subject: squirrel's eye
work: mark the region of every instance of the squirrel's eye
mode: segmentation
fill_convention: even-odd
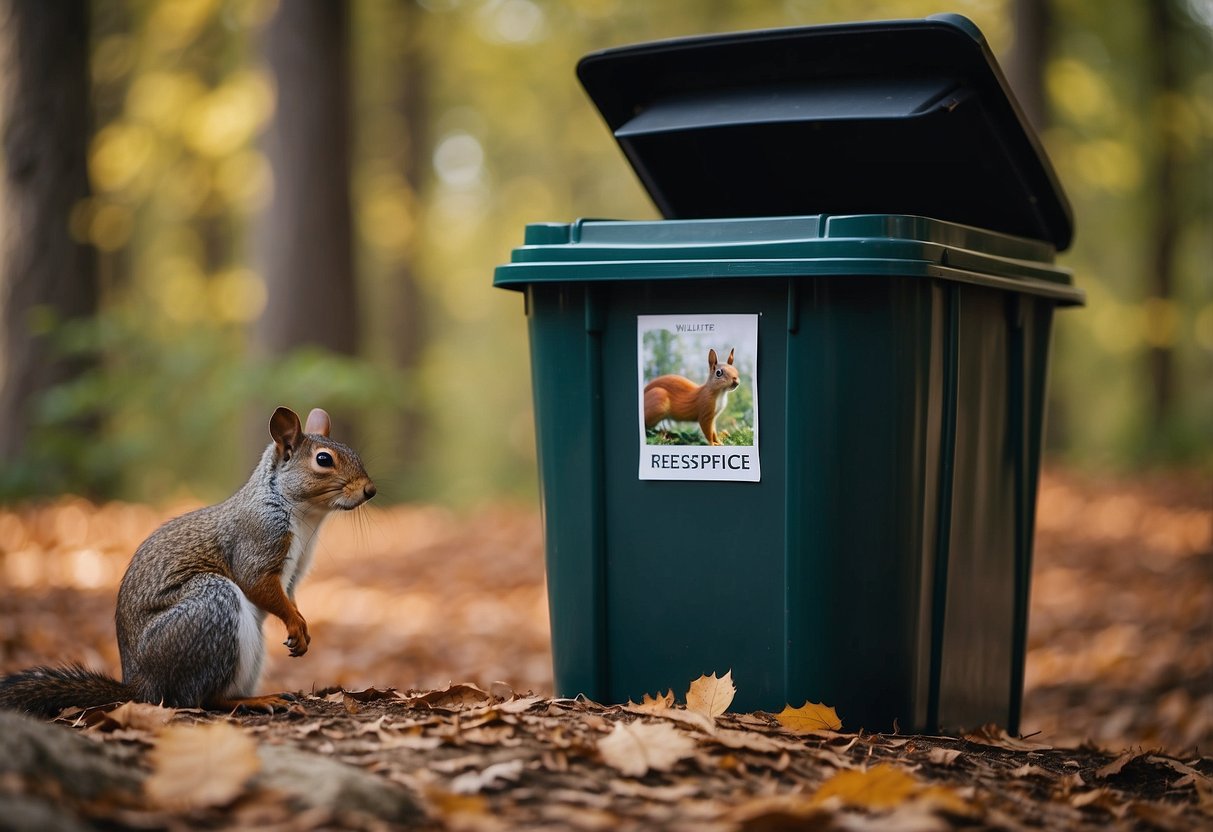
[[[723,375],[723,370],[719,368],[715,371],[715,376],[718,377],[722,377]]]
[[[334,461],[331,455],[327,452],[319,452],[314,459],[319,466],[327,468],[333,467]]]

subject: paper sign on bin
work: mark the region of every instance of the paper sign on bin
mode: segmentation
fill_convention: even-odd
[[[706,480],[759,482],[761,475],[758,440],[757,353],[758,314],[689,314],[685,315],[647,315],[637,316],[640,450],[639,478],[643,480]]]

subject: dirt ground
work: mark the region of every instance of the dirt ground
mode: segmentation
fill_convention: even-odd
[[[1047,469],[1040,492],[1022,733],[1030,737],[910,738],[821,734],[792,738],[809,761],[826,755],[828,766],[810,769],[786,746],[790,736],[767,715],[722,715],[710,729],[675,716],[642,714],[605,704],[553,700],[539,514],[531,507],[492,505],[465,515],[426,506],[385,507],[337,518],[325,529],[314,570],[297,598],[314,640],[308,655],[296,661],[277,648],[280,624],[266,623],[270,653],[263,688],[312,692],[291,717],[243,717],[247,732],[287,732],[301,748],[358,758],[338,740],[385,741],[426,758],[361,765],[406,785],[420,802],[419,815],[436,828],[493,828],[489,820],[512,817],[520,824],[612,829],[611,822],[670,827],[692,797],[712,795],[714,809],[699,819],[732,828],[860,828],[882,810],[862,803],[856,814],[837,814],[848,797],[822,799],[828,774],[858,770],[868,777],[885,758],[916,779],[889,787],[902,796],[895,812],[914,811],[928,819],[904,828],[1048,826],[1114,820],[1129,827],[1190,828],[1213,807],[1213,656],[1213,482],[1204,474],[1171,472],[1115,481]],[[49,504],[0,509],[0,673],[45,662],[73,661],[117,673],[112,614],[118,580],[134,546],[163,519],[192,506],[97,505],[68,497]],[[666,774],[625,775],[600,746],[620,723],[671,724],[694,739]],[[182,828],[224,824],[250,797],[219,803],[227,814],[201,813]],[[578,785],[595,799],[555,801],[550,818],[537,795]],[[157,743],[119,725],[118,744],[140,759]],[[126,806],[136,827],[165,821]],[[457,705],[424,700],[453,689],[463,692]],[[485,742],[471,750],[463,732],[483,727]],[[329,809],[315,816],[320,827],[334,818]],[[732,729],[752,739],[718,739]]]

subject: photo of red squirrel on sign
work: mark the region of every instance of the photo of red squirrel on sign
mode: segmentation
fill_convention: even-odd
[[[760,481],[756,368],[758,315],[731,314],[715,315],[690,314],[682,315],[638,316],[638,342],[640,450],[639,473],[640,479]]]

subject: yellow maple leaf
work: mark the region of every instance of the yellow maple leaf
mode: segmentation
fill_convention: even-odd
[[[834,708],[823,703],[812,703],[807,701],[803,706],[796,708],[786,705],[783,711],[775,715],[778,722],[786,729],[794,733],[807,733],[824,730],[838,731],[843,726]]]
[[[713,719],[726,712],[735,695],[735,687],[731,678],[731,669],[718,679],[714,671],[711,676],[702,675],[696,680],[692,682],[686,696],[687,708]]]
[[[811,804],[820,805],[829,801],[837,801],[846,806],[877,810],[893,809],[912,801],[923,801],[958,814],[967,814],[971,809],[960,796],[947,787],[925,784],[906,770],[887,764],[879,764],[865,770],[845,770],[837,773],[822,784],[812,797]]]
[[[190,809],[223,806],[242,794],[249,779],[260,770],[261,764],[255,743],[245,731],[229,723],[217,722],[207,724],[171,726],[162,731],[149,755],[152,771],[145,782],[145,791],[153,803],[169,809]]]

